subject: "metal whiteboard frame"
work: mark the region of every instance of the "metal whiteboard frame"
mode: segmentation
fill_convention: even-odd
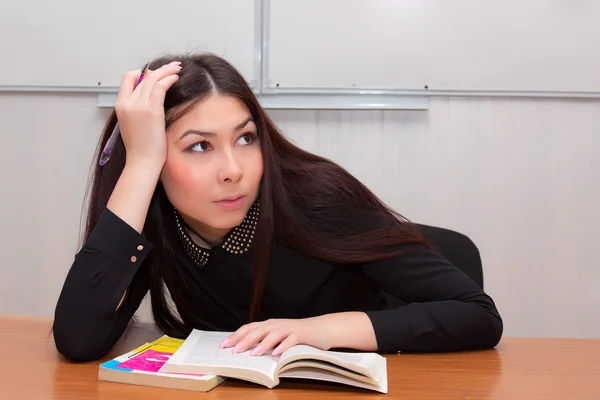
[[[600,99],[600,92],[517,91],[485,91],[463,90],[446,91],[442,90],[389,90],[362,88],[350,89],[276,87],[269,80],[269,22],[270,0],[255,0],[254,79],[249,82],[264,109],[313,109],[378,110],[427,110],[429,106],[429,98],[436,96],[485,97],[564,98],[591,98]],[[62,93],[97,94],[97,106],[113,108],[117,97],[118,87],[96,86],[55,86],[33,85],[0,85],[0,93]]]
[[[412,94],[389,90],[344,90],[271,88],[269,84],[268,70],[269,52],[269,0],[255,0],[255,13],[254,20],[255,26],[254,73],[255,79],[249,82],[263,108],[270,109],[307,110],[330,109],[357,110],[427,110],[429,106],[429,95],[420,93]],[[97,105],[101,107],[114,107],[117,96],[116,90],[106,90],[99,93]]]
[[[512,97],[535,98],[600,98],[600,92],[556,91],[522,91],[508,90],[504,91],[476,90],[465,90],[391,89],[380,89],[358,88],[349,89],[327,88],[306,88],[284,87],[280,85],[274,85],[268,74],[269,54],[270,0],[255,0],[262,3],[262,38],[263,47],[261,55],[262,64],[261,77],[261,94],[285,98],[289,96],[302,96],[306,99],[312,98],[317,104],[330,101],[334,103],[345,104],[353,108],[360,108],[391,109],[402,108],[402,105],[415,107],[412,109],[428,109],[428,101],[421,104],[424,108],[419,108],[419,101],[431,97],[438,96],[461,97]]]

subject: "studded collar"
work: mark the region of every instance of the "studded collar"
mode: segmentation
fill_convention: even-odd
[[[239,255],[248,251],[252,243],[258,220],[259,206],[258,200],[251,206],[242,223],[232,229],[219,246],[220,247],[232,254]],[[187,229],[186,225],[178,211],[174,208],[173,210],[175,219],[177,235],[185,251],[196,264],[201,267],[205,266],[209,259],[210,255],[210,250],[197,245],[192,239]]]

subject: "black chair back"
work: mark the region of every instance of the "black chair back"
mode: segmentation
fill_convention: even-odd
[[[468,276],[478,285],[483,289],[483,273],[482,262],[479,250],[472,240],[464,234],[452,230],[421,224],[416,224],[419,229],[425,238],[431,242],[439,253]],[[388,307],[396,307],[407,304],[403,301],[383,291],[384,300]]]
[[[461,270],[482,288],[484,284],[482,262],[479,250],[475,244],[470,238],[463,234],[452,230],[427,225],[417,224],[417,226],[425,237],[438,248],[438,252],[454,265]]]

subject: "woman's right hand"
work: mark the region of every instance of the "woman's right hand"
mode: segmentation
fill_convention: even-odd
[[[135,87],[141,71],[132,71],[125,74],[121,83],[115,109],[120,126],[121,136],[125,146],[127,163],[135,164],[139,163],[155,165],[161,169],[165,162],[167,151],[167,143],[165,129],[164,99],[167,91],[179,78],[178,74],[181,69],[180,62],[174,62],[163,66],[154,71],[148,70],[140,84]]]

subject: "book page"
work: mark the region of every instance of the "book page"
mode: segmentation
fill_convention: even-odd
[[[378,385],[377,381],[362,374],[360,374],[348,369],[329,362],[314,360],[303,359],[301,360],[297,360],[290,363],[279,369],[278,377],[287,377],[286,373],[288,369],[294,373],[300,370],[308,369],[311,370],[315,370],[328,375],[333,375],[337,378],[346,377],[353,380],[366,383],[372,385]]]
[[[381,368],[386,368],[386,363],[384,358],[378,354],[374,353],[353,353],[330,351],[325,351],[306,345],[297,345],[285,351],[281,356],[280,365],[286,365],[298,360],[304,360],[311,359],[329,362],[353,371],[373,379],[381,375]]]
[[[262,356],[250,356],[251,349],[243,353],[233,354],[231,348],[221,349],[219,347],[223,340],[231,334],[227,332],[214,332],[194,330],[182,345],[164,366],[164,371],[176,370],[181,372],[185,371],[190,372],[195,370],[213,374],[247,379],[251,376],[243,371],[253,370],[269,377],[274,378],[280,356],[273,356],[269,353]]]
[[[286,378],[307,379],[324,381],[344,384],[350,386],[377,391],[383,393],[387,393],[388,391],[387,375],[385,374],[379,377],[376,384],[361,381],[345,376],[346,375],[333,374],[326,370],[304,366],[300,366],[297,368],[292,368],[291,370],[282,372],[279,376],[279,378]]]

